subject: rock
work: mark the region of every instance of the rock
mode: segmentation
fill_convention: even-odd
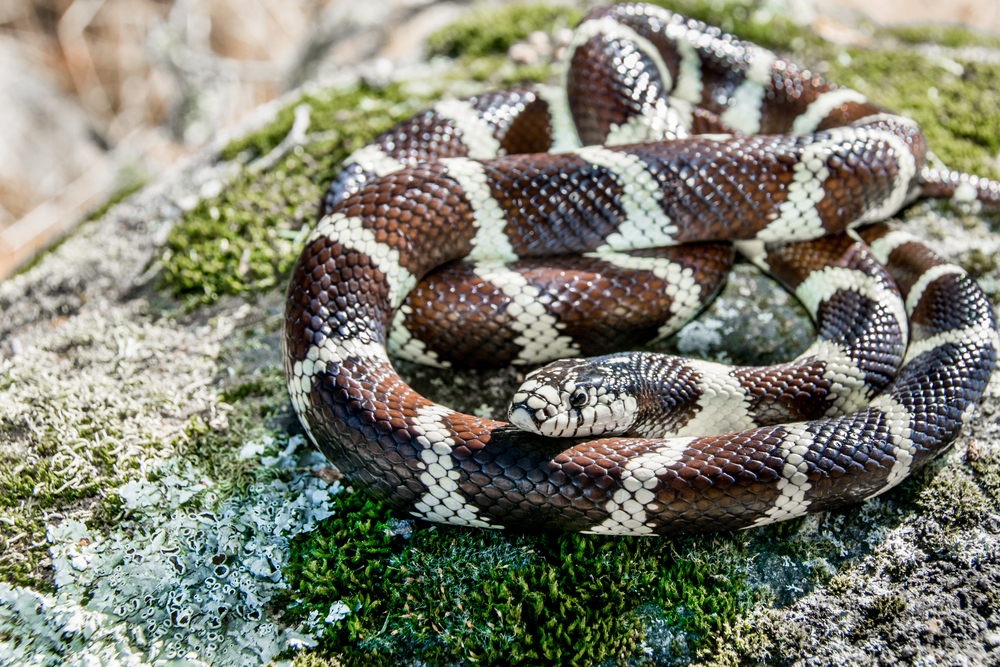
[[[225,160],[222,140],[174,168],[40,259],[35,267],[0,284],[0,479],[11,502],[0,504],[0,637],[18,637],[17,650],[56,661],[63,655],[117,656],[138,664],[152,647],[146,628],[116,596],[163,574],[163,599],[148,602],[158,624],[169,617],[167,600],[208,599],[224,576],[243,607],[218,641],[250,662],[264,662],[285,646],[312,646],[311,632],[339,633],[349,618],[369,633],[364,608],[320,595],[323,612],[290,620],[286,635],[272,617],[300,604],[267,606],[293,556],[309,562],[317,579],[334,559],[376,540],[368,560],[352,574],[350,594],[377,604],[370,593],[405,562],[426,568],[409,595],[448,590],[450,622],[469,611],[467,595],[500,588],[492,577],[511,571],[545,573],[536,580],[511,579],[536,601],[559,592],[551,572],[590,573],[593,563],[623,568],[652,541],[491,533],[435,526],[398,516],[382,522],[370,497],[337,514],[330,501],[346,484],[339,472],[307,447],[284,390],[279,347],[285,275],[255,292],[184,302],[166,285],[168,269],[182,281],[196,269],[221,282],[253,277],[274,254],[285,264],[303,237],[296,221],[312,221],[323,178],[334,170],[328,153],[355,139],[358,107],[387,127],[392,113],[411,114],[420,105],[378,93],[359,95],[356,83],[337,91],[310,89],[313,127],[286,154],[276,149],[290,127],[274,120],[303,104],[297,93],[261,111],[235,135],[251,138]],[[633,664],[768,662],[786,664],[992,664],[1000,658],[997,608],[1000,577],[997,494],[1000,489],[999,382],[993,379],[983,409],[972,416],[955,450],[894,491],[854,507],[746,533],[657,542],[661,557],[642,563],[679,578],[650,583],[637,595],[614,575],[595,582],[615,596],[618,614],[599,621]],[[685,352],[748,363],[795,354],[807,344],[809,326],[796,303],[742,264],[717,303],[669,344]],[[975,271],[994,299],[1000,294],[999,239],[982,218],[946,204],[919,204],[905,211],[900,224]],[[491,607],[468,636],[463,621],[440,630],[415,617],[432,605],[423,597],[398,614],[379,616],[370,633],[401,664],[428,664],[420,650],[451,650],[465,641],[477,651],[497,650],[511,626]],[[400,364],[408,382],[433,399],[478,414],[498,414],[525,371],[443,371]],[[431,90],[464,72],[409,69],[407,90]],[[241,215],[284,223],[278,234],[262,225],[251,228],[265,240],[252,251],[236,228]],[[339,526],[311,546],[332,545],[327,555],[293,551],[329,521]],[[217,254],[198,258],[198,233],[217,230],[208,243]],[[322,105],[340,94],[352,101],[327,117]],[[141,540],[141,556],[157,563],[145,570],[126,540]],[[683,627],[702,602],[704,630]],[[574,594],[588,583],[585,576],[564,585]],[[586,629],[573,626],[573,638],[592,641]],[[541,606],[542,621],[563,622]],[[259,473],[266,484],[246,486]],[[402,67],[384,74],[398,81]],[[37,592],[57,584],[54,595]],[[274,160],[257,169],[264,154]]]
[[[529,44],[521,42],[513,44],[508,51],[508,56],[516,65],[534,65],[539,62],[540,56],[537,50]]]

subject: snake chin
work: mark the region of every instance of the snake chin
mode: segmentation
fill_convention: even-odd
[[[518,428],[524,431],[538,433],[537,427],[534,417],[534,412],[530,410],[521,404],[514,404],[509,408],[508,417],[509,422]]]

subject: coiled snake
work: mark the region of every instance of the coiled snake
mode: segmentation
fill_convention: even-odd
[[[761,49],[656,7],[632,3],[594,11],[577,29],[562,90],[520,88],[443,103],[403,124],[352,156],[325,199],[321,216],[292,273],[286,304],[282,354],[293,404],[310,437],[345,475],[418,518],[486,528],[548,528],[637,535],[745,528],[854,503],[889,489],[948,446],[979,402],[995,365],[998,341],[993,311],[980,289],[959,268],[942,261],[913,239],[880,225],[858,230],[871,249],[840,233],[885,219],[918,196],[950,196],[960,187],[987,204],[1000,204],[1000,187],[988,181],[927,168],[925,140],[916,126]],[[676,362],[684,390],[656,387],[660,394],[688,396],[680,417],[626,423],[626,398],[613,406],[592,380],[581,394],[578,378],[553,388],[544,371],[528,377],[512,411],[519,424],[558,434],[599,414],[616,414],[625,435],[550,438],[439,406],[410,389],[393,370],[387,350],[444,365],[445,350],[462,359],[533,363],[557,356],[589,354],[629,339],[628,322],[648,337],[667,334],[698,310],[721,282],[732,251],[714,241],[741,240],[743,251],[793,286],[818,319],[822,339],[791,367],[726,371],[712,380],[701,362]],[[432,326],[467,310],[472,317],[451,328],[477,329],[475,343],[464,346]],[[561,426],[540,426],[558,404],[585,409]],[[717,407],[722,387],[735,391],[737,409]],[[426,278],[435,267],[463,258],[468,262]],[[626,365],[613,356],[601,362],[606,373]],[[722,434],[695,432],[716,422],[724,424]],[[876,260],[888,266],[902,297]],[[568,288],[552,274],[569,274]]]

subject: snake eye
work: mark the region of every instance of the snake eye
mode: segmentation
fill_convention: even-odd
[[[585,406],[589,403],[589,394],[584,388],[577,388],[570,397],[570,405],[574,408],[581,408]]]

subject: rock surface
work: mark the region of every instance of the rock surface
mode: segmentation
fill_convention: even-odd
[[[261,664],[299,652],[302,664],[357,664],[366,651],[389,664],[480,664],[486,654],[517,664],[566,664],[575,644],[580,665],[620,657],[634,664],[1000,664],[1000,380],[995,376],[980,411],[950,453],[897,489],[857,507],[735,536],[657,542],[584,537],[498,536],[411,522],[365,504],[364,496],[344,491],[338,473],[310,452],[288,408],[277,349],[284,278],[232,295],[175,287],[184,276],[270,276],[258,264],[258,247],[229,236],[195,244],[196,232],[216,220],[236,227],[243,199],[254,202],[249,216],[273,216],[287,225],[259,245],[291,255],[333,165],[323,162],[325,153],[348,150],[355,105],[392,119],[413,109],[378,89],[324,118],[324,100],[357,93],[357,78],[332,97],[288,98],[258,113],[232,145],[219,141],[84,227],[31,268],[0,285],[0,665],[57,662],[64,656],[131,665],[181,657],[216,664]],[[742,363],[764,363],[802,350],[809,327],[795,303],[742,265],[719,300],[670,344],[681,352]],[[971,270],[996,303],[1000,293],[1000,237],[991,230],[998,218],[939,203],[909,208],[898,223]],[[466,412],[500,414],[522,371],[442,372],[402,365],[416,389]],[[403,97],[466,91],[465,79],[479,64],[417,66],[405,73]],[[498,596],[529,599],[511,620],[509,608],[481,602],[502,572],[520,572]],[[383,578],[405,592],[393,608],[373,592]],[[309,105],[313,125],[294,131],[291,108]],[[335,570],[339,561],[354,563],[346,590]],[[590,593],[594,612],[567,601]],[[348,560],[352,548],[378,568]],[[487,565],[481,579],[470,578],[474,564]]]

